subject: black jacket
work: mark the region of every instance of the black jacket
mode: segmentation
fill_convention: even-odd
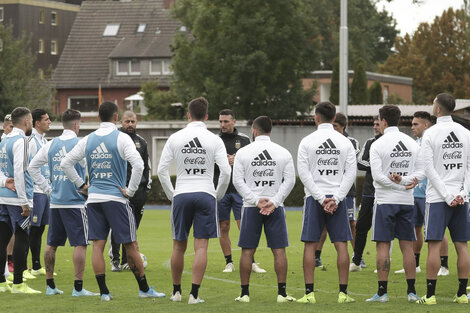
[[[358,169],[361,170],[366,171],[365,177],[363,185],[363,190],[362,194],[368,196],[374,197],[375,191],[373,184],[373,179],[371,174],[370,161],[370,148],[373,142],[374,142],[383,135],[380,134],[368,139],[364,145],[362,149],[358,158]]]
[[[244,134],[237,132],[239,131],[235,128],[233,133],[228,134],[226,133],[219,132],[219,136],[224,143],[228,154],[235,154],[240,148],[245,146],[251,143],[250,138]],[[232,168],[232,172],[229,185],[227,189],[226,193],[238,193],[232,182],[233,166]],[[218,180],[220,172],[218,167],[216,164],[214,174],[214,184],[216,188],[217,186]]]
[[[355,151],[356,158],[358,157],[360,150],[360,146],[358,140],[350,136],[349,135],[345,130],[342,134],[350,140],[352,144]],[[355,183],[353,183],[353,184],[347,195],[348,197],[350,196],[354,197],[356,196],[356,192]]]
[[[150,174],[149,157],[148,152],[147,143],[145,139],[139,135],[135,134],[130,134],[126,132],[121,128],[119,130],[129,135],[134,142],[137,150],[142,158],[144,164],[144,168],[140,184],[139,185],[139,189],[150,189],[148,185],[150,180]],[[128,161],[127,166],[127,174],[126,185],[128,185],[131,176],[132,166]]]

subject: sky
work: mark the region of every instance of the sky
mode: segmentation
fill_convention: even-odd
[[[392,0],[390,3],[384,0],[380,0],[377,5],[378,10],[384,8],[393,15],[397,23],[397,29],[400,30],[400,35],[402,36],[406,33],[413,33],[421,22],[432,22],[436,16],[440,16],[444,10],[450,7],[458,9],[463,6],[463,0],[424,0],[422,4],[412,4],[412,0]]]

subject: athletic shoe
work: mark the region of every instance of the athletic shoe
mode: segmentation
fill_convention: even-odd
[[[306,294],[301,298],[296,301],[297,303],[306,304],[315,304],[316,302],[315,295],[314,297],[314,292],[310,292],[309,294]]]
[[[188,304],[200,304],[206,302],[198,297],[199,298],[193,298],[195,297],[191,294],[190,294],[188,302]]]
[[[121,269],[124,270],[130,270],[130,268],[128,264],[129,263],[123,263],[125,264],[121,264]]]
[[[14,277],[13,273],[10,273],[6,278],[7,282],[8,282],[12,283],[14,279]],[[27,280],[27,278],[26,280],[23,276],[23,282]]]
[[[338,297],[338,303],[352,303],[356,301],[347,294],[343,292],[339,292]]]
[[[138,297],[141,298],[162,298],[166,296],[164,293],[161,293],[154,290],[151,286],[147,292],[143,292],[142,290],[139,290],[139,294]]]
[[[277,297],[277,303],[296,302],[295,301],[297,300],[293,297],[288,295],[284,297],[285,296],[279,295]]]
[[[321,258],[316,258],[315,261],[315,267],[322,268],[323,266]]]
[[[358,272],[362,271],[362,269],[361,265],[356,265],[356,264],[352,262],[351,264],[350,262],[349,271],[350,272]]]
[[[437,304],[436,298],[434,294],[433,296],[432,296],[428,298],[425,296],[421,297],[421,299],[415,302],[418,304],[430,305],[434,305]]]
[[[227,263],[223,271],[225,273],[230,273],[235,271],[235,268],[233,262],[229,262],[231,263]]]
[[[51,287],[47,286],[46,291],[46,295],[60,295],[64,293],[64,292],[56,288],[52,289]]]
[[[441,266],[438,273],[438,276],[449,276],[450,272],[448,268]]]
[[[389,302],[389,298],[387,294],[388,293],[386,293],[381,296],[379,296],[376,292],[376,294],[371,297],[372,298],[366,299],[366,302],[378,302],[382,303]]]
[[[420,300],[420,297],[414,293],[409,293],[408,296],[408,301],[411,302],[415,302]]]
[[[113,299],[110,293],[106,294],[101,295],[101,301],[111,301]]]
[[[83,288],[82,289],[81,291],[77,291],[74,287],[72,294],[72,297],[76,297],[91,296],[99,296],[100,294],[101,293],[97,293],[91,292]],[[108,301],[110,300],[105,300]]]
[[[459,297],[456,294],[454,297],[453,301],[454,303],[463,304],[468,304],[469,302],[469,300],[466,294],[464,294]]]
[[[364,259],[362,257],[361,260],[360,264],[361,268],[366,268],[367,266]]]
[[[28,280],[35,279],[36,279],[36,276],[32,275],[28,270],[25,270],[23,273],[23,278],[30,279]]]
[[[261,268],[262,267],[259,267],[258,263],[252,263],[252,271],[256,273],[266,273],[266,270]]]
[[[31,275],[36,276],[42,275],[46,275],[46,271],[45,268],[41,267],[41,268],[37,270],[31,269]]]
[[[0,292],[5,292],[10,291],[11,293],[11,288],[8,283],[9,282],[2,282],[4,283],[0,283]]]
[[[119,260],[115,260],[115,261],[112,260],[110,261],[111,267],[112,272],[120,272],[122,271],[121,267],[119,263]]]
[[[36,290],[35,290],[31,288],[25,283],[20,283],[22,284],[13,284],[11,288],[11,293],[24,294],[39,294],[43,292]]]
[[[182,298],[181,294],[178,290],[177,292],[171,295],[170,297],[170,301],[177,302],[181,302]]]
[[[11,272],[15,271],[14,270],[14,265],[13,261],[9,260],[8,261],[8,270]]]
[[[398,270],[393,273],[397,274],[404,274],[405,272],[405,270],[403,269],[399,270]],[[417,268],[416,266],[416,273],[421,273],[421,269],[419,265]]]
[[[245,296],[240,296],[236,298],[235,297],[235,301],[245,303],[249,303],[250,301],[250,299],[248,295],[243,295]]]

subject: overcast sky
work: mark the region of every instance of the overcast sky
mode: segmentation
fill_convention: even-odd
[[[406,33],[413,33],[421,22],[432,22],[436,16],[440,16],[445,9],[452,7],[459,9],[463,6],[463,0],[424,0],[424,3],[420,5],[412,4],[412,0],[394,0],[389,3],[384,0],[380,0],[377,5],[378,9],[381,10],[384,6],[387,11],[391,13],[397,22],[397,28],[402,36]]]

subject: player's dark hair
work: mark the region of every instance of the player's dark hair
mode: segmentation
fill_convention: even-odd
[[[449,115],[454,111],[455,107],[455,100],[453,96],[447,93],[441,93],[436,96],[435,100],[443,112],[445,114]]]
[[[416,118],[424,119],[430,122],[431,122],[431,114],[427,113],[429,112],[423,111],[418,111],[414,113],[413,117]]]
[[[25,116],[31,113],[31,112],[28,108],[24,107],[18,107],[14,109],[11,114],[11,118],[13,125],[17,125],[22,121]]]
[[[208,102],[204,97],[200,97],[190,101],[188,105],[188,110],[190,114],[192,119],[195,120],[200,121],[204,119],[207,114],[208,106]]]
[[[71,109],[67,109],[62,115],[62,121],[64,128],[70,128],[71,124],[71,122],[79,121],[81,118],[81,113],[77,110]]]
[[[47,114],[47,112],[43,109],[37,108],[39,109],[35,109],[31,112],[33,120],[33,127],[36,127],[36,122],[38,121],[40,122],[42,120],[43,116]]]
[[[374,121],[379,120],[379,115],[374,115],[373,118]]]
[[[104,122],[109,122],[111,121],[114,114],[117,113],[118,113],[118,108],[116,104],[112,102],[103,102],[99,107],[99,116],[101,121]]]
[[[321,102],[315,105],[315,114],[320,116],[322,122],[332,122],[335,117],[336,112],[336,108],[335,107],[331,102],[327,101],[323,102]]]
[[[232,116],[232,119],[235,119],[235,116],[232,110],[230,109],[224,109],[220,111],[219,114],[220,115],[228,115]]]
[[[271,133],[272,129],[272,122],[270,118],[266,116],[258,116],[253,122],[252,126],[253,128],[258,130],[261,134],[267,134]]]
[[[430,118],[430,120],[429,120],[431,124],[431,126],[436,124],[437,120],[437,117],[433,115],[431,115]]]
[[[388,126],[398,126],[399,120],[400,120],[401,112],[398,106],[392,105],[386,105],[379,109],[379,116],[381,120],[384,119],[387,121]]]
[[[347,122],[347,118],[346,117],[343,113],[339,112],[337,113],[336,113],[334,121],[335,122],[337,123],[345,129],[346,129]]]

